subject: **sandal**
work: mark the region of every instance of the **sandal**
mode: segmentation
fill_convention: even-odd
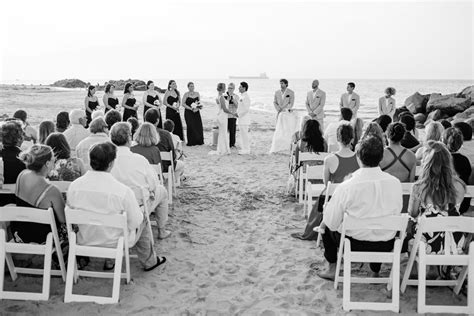
[[[106,259],[104,263],[103,270],[107,271],[114,270],[115,266],[115,262],[113,261],[114,260]]]
[[[157,256],[157,262],[154,266],[147,268],[144,269],[145,272],[148,272],[152,270],[165,263],[166,261],[166,257],[162,257],[161,260],[159,256]]]

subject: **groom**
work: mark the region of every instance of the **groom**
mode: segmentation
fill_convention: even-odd
[[[240,155],[250,154],[249,130],[250,120],[248,113],[249,113],[250,107],[251,102],[247,92],[248,90],[248,84],[245,82],[241,82],[239,88],[240,96],[238,112],[239,120],[239,127],[242,143],[242,147],[239,153]]]
[[[281,89],[276,91],[275,93],[274,100],[274,106],[277,112],[277,117],[283,111],[292,109],[292,108],[294,104],[295,97],[294,92],[290,89],[288,87],[288,80],[284,79],[280,79],[280,85]]]
[[[228,124],[229,140],[229,144],[230,148],[235,147],[236,137],[236,126],[237,116],[233,115],[237,113],[238,103],[239,97],[235,94],[234,93],[235,87],[234,83],[229,83],[228,88],[228,90],[225,96],[225,98],[229,103],[229,112],[230,110],[233,114],[228,114]]]

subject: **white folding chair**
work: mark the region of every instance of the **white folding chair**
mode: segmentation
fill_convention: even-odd
[[[144,187],[132,187],[132,191],[133,191],[140,206],[141,207],[143,207],[143,214],[147,223],[147,229],[149,230],[151,238],[152,246],[154,246],[154,241],[153,234],[150,217],[150,213],[154,210],[149,210],[148,208],[147,201],[149,200],[150,194],[148,190]],[[131,255],[131,257],[136,257],[136,255]]]
[[[340,184],[331,183],[333,182],[329,181],[327,187],[326,187],[324,204],[323,205],[323,210],[326,208],[329,201],[329,198],[333,195],[335,190],[338,186]],[[313,229],[313,231],[318,232],[318,235],[316,243],[316,247],[319,247],[322,239],[321,234],[325,232],[323,231],[322,233],[319,226]]]
[[[72,182],[70,181],[50,181],[50,183],[57,187],[62,193],[66,193],[69,187]]]
[[[162,171],[162,167],[161,163],[157,163],[159,164],[153,164],[151,165],[153,169],[157,172],[159,180],[161,185],[164,185],[164,180]]]
[[[322,183],[311,183],[311,180],[323,180],[324,165],[316,165],[314,166],[306,166],[305,178],[303,184],[305,188],[304,203],[305,213],[308,217],[313,204],[313,198],[320,196],[326,186]]]
[[[423,168],[422,166],[416,166],[415,173],[415,177],[417,178],[421,175]]]
[[[0,207],[0,222],[4,223],[14,221],[36,223],[50,225],[51,231],[47,236],[45,244],[21,243],[16,243],[13,241],[6,242],[6,232],[0,228],[0,299],[33,300],[48,300],[49,298],[51,275],[62,277],[64,282],[66,279],[66,270],[53,211],[52,208],[45,210],[35,208],[19,207],[14,206],[12,207]],[[4,271],[5,259],[13,282],[17,279],[17,274],[24,274],[43,275],[42,293],[8,291],[4,291]],[[15,267],[13,260],[11,256],[12,253],[30,254],[37,255],[44,255],[44,268],[40,269]],[[51,270],[52,253],[55,249],[61,270]]]
[[[410,196],[411,194],[412,188],[414,183],[402,183],[404,182],[401,183],[402,187],[402,195],[406,195]]]
[[[470,243],[469,254],[459,254],[454,241],[453,232],[474,233],[474,218],[470,217],[456,216],[452,217],[430,217],[432,218],[421,217],[419,222],[417,231],[408,263],[402,280],[401,291],[405,292],[407,285],[418,285],[418,296],[417,313],[461,313],[472,314],[474,311],[474,241]],[[454,286],[454,292],[458,295],[469,269],[467,306],[426,305],[426,286]],[[426,268],[430,265],[450,265],[465,266],[457,280],[426,280]],[[426,254],[426,245],[421,239],[423,233],[432,233],[435,232],[445,232],[444,243],[444,254]],[[418,279],[409,279],[415,260],[418,264]]]
[[[355,309],[380,311],[385,310],[399,312],[399,307],[400,265],[400,260],[401,246],[404,239],[408,220],[408,215],[396,215],[373,218],[357,218],[351,217],[346,214],[344,217],[336,269],[334,285],[336,290],[339,282],[343,279],[343,309],[347,311]],[[347,230],[384,230],[400,232],[400,238],[395,238],[394,247],[391,252],[379,252],[351,251],[351,241],[345,237]],[[388,303],[376,302],[354,302],[350,300],[351,283],[387,283],[387,287],[392,289],[392,301]],[[386,278],[371,278],[351,277],[351,262],[363,262],[392,263],[392,268],[390,277]],[[342,259],[344,259],[343,277],[339,275]]]
[[[175,181],[175,176],[173,156],[172,152],[171,151],[169,152],[160,152],[161,157],[162,161],[168,161],[172,164],[168,167],[168,172],[163,174],[164,179],[166,179],[168,183],[168,198],[169,204],[172,204],[172,201],[173,193],[177,195],[176,185]]]
[[[130,281],[130,262],[128,236],[127,218],[126,213],[120,214],[101,214],[93,212],[68,208],[66,212],[66,219],[68,228],[69,242],[69,248],[68,265],[65,292],[65,302],[94,302],[100,304],[106,304],[117,303],[119,299],[120,283],[121,278],[125,278],[128,284]],[[124,234],[119,237],[116,248],[94,246],[85,246],[77,244],[76,234],[73,230],[72,224],[81,225],[97,225],[103,227],[121,229]],[[73,283],[77,282],[79,276],[98,278],[113,278],[113,288],[111,297],[73,294]],[[77,270],[76,256],[85,256],[115,259],[115,266],[113,272],[105,272]],[[122,262],[124,254],[126,272],[122,274]]]
[[[304,195],[304,190],[306,189],[304,186],[304,182],[306,175],[307,166],[304,164],[310,162],[320,161],[322,166],[324,159],[330,153],[323,153],[303,152],[299,151],[297,165],[303,164],[299,169],[299,177],[297,189],[299,201],[300,204],[303,203]],[[322,181],[322,172],[320,178]]]
[[[465,198],[471,198],[470,206],[474,206],[474,185],[467,185],[466,187]]]

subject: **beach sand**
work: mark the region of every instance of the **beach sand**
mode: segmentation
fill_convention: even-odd
[[[326,266],[321,249],[316,248],[314,241],[303,241],[292,238],[291,233],[302,232],[305,222],[301,205],[284,193],[288,174],[288,156],[283,154],[267,155],[271,142],[274,115],[252,111],[252,156],[239,156],[235,152],[230,156],[209,156],[210,146],[185,147],[187,180],[178,191],[179,195],[170,211],[169,229],[173,232],[171,237],[155,244],[157,254],[167,256],[168,261],[164,267],[152,272],[143,272],[135,258],[131,260],[133,282],[129,284],[121,283],[120,302],[114,305],[99,305],[92,303],[64,303],[64,283],[57,277],[52,278],[50,300],[45,302],[2,300],[0,304],[1,315],[163,315],[353,315],[375,315],[375,312],[359,311],[347,313],[342,310],[342,285],[336,292],[332,282],[321,279],[315,274]],[[74,293],[107,295],[111,294],[111,280],[81,278],[74,288]],[[356,285],[351,288],[355,300],[387,300],[388,293],[383,285]],[[428,289],[428,303],[447,304],[466,304],[466,298],[461,295],[457,297],[448,289]],[[5,289],[24,290],[40,290],[42,278],[21,275],[14,283],[6,274]],[[416,314],[417,288],[409,287],[401,297],[401,314]],[[213,119],[210,111],[203,113],[205,125],[209,126]],[[356,264],[352,268],[362,274],[367,274],[368,267],[361,268]],[[96,260],[90,266],[101,270],[103,261]],[[205,134],[207,144],[211,143],[211,133],[208,128]],[[388,267],[383,265],[382,274],[389,275]]]

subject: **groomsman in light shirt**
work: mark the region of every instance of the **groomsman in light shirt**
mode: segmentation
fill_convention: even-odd
[[[353,122],[357,117],[357,113],[360,106],[360,98],[358,94],[354,92],[353,92],[355,88],[355,83],[351,82],[350,81],[347,85],[347,93],[342,94],[340,101],[340,107],[343,108],[347,108],[351,109],[353,113],[353,118],[352,116]]]
[[[290,110],[292,109],[294,104],[295,96],[294,92],[290,89],[288,87],[288,80],[284,79],[280,79],[280,85],[281,89],[276,91],[274,97],[274,106],[277,112],[277,118],[280,113],[281,112],[285,110]]]
[[[318,121],[322,130],[324,130],[324,108],[326,97],[326,93],[319,89],[319,81],[315,79],[312,83],[312,90],[307,93],[306,103],[306,107],[309,116],[313,119]]]
[[[225,98],[229,103],[229,110],[236,115],[239,104],[238,105],[239,101],[238,102],[239,97],[235,94],[234,93],[235,87],[234,83],[229,83],[228,88],[228,90],[225,96]],[[236,116],[232,114],[228,114],[228,122],[229,142],[230,148],[235,147],[236,135],[236,126],[237,118]]]
[[[238,111],[238,117],[239,115],[238,121],[241,138],[242,146],[241,150],[238,154],[250,154],[249,130],[250,120],[249,115],[250,106],[251,102],[247,92],[248,88],[248,84],[245,82],[241,82],[239,88],[240,95]]]

